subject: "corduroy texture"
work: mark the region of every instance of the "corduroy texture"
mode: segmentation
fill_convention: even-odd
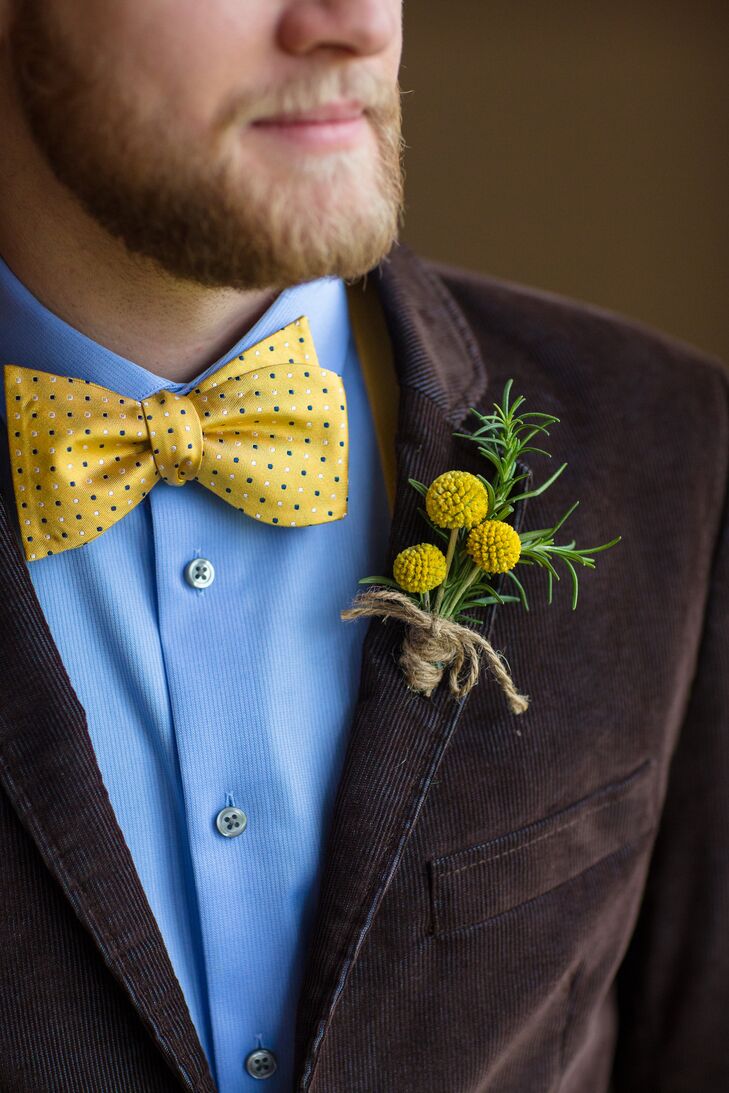
[[[426,265],[399,247],[371,278],[382,298],[401,388],[397,437],[397,488],[388,559],[424,536],[419,497],[406,480],[429,481],[445,469],[483,470],[474,446],[451,437],[471,404],[486,412],[510,376],[530,408],[560,416],[550,435],[551,460],[531,463],[536,484],[564,460],[569,466],[547,493],[517,505],[516,526],[545,527],[579,497],[566,532],[584,546],[621,534],[624,540],[581,576],[579,607],[571,612],[568,581],[558,584],[550,607],[542,572],[524,572],[531,612],[509,605],[481,609],[483,631],[533,698],[528,712],[515,718],[487,676],[458,704],[442,684],[429,699],[408,691],[396,662],[403,625],[372,620],[364,642],[360,691],[326,845],[315,931],[298,1008],[296,1093],[607,1093],[713,1091],[729,1088],[729,1060],[722,1023],[729,1003],[729,648],[728,375],[724,367],[685,346],[604,312],[499,281]],[[0,774],[4,791],[0,816],[2,1009],[0,1027],[0,1088],[30,1091],[213,1089],[180,993],[101,781],[80,710],[39,611],[6,510],[0,513]]]

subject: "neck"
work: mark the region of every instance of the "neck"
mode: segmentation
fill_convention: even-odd
[[[129,254],[122,243],[105,232],[57,180],[39,154],[18,113],[4,103],[0,93],[3,123],[0,163],[0,254],[16,276],[48,309],[98,343],[174,382],[186,383],[220,357],[262,315],[278,294],[272,290],[245,292],[201,286],[173,278],[151,260]]]

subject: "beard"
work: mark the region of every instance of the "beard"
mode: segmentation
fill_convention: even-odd
[[[17,7],[8,42],[16,94],[35,145],[55,176],[104,230],[122,242],[130,254],[150,259],[172,277],[205,286],[249,290],[283,287],[331,275],[353,282],[377,264],[397,241],[403,210],[403,182],[400,89],[352,62],[312,71],[306,79],[260,90],[227,103],[207,141],[192,137],[180,126],[172,103],[161,117],[114,79],[113,64],[103,64],[100,55],[82,59],[53,22],[51,7],[42,0],[26,0]],[[244,139],[234,140],[232,135],[256,118],[310,109],[336,99],[362,100],[374,141],[367,139],[354,148],[300,157],[293,170],[267,163],[260,151],[245,169]]]

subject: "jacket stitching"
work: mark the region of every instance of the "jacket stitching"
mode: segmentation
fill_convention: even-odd
[[[437,873],[439,877],[451,876],[476,866],[494,861],[525,849],[541,841],[548,839],[580,822],[590,816],[614,804],[622,798],[618,797],[595,806],[566,823],[525,843],[520,844],[493,856],[482,858],[455,869]]]

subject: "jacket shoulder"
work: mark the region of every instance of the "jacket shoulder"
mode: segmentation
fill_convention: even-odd
[[[462,311],[478,341],[488,346],[498,342],[539,357],[567,355],[575,369],[583,362],[590,368],[605,367],[609,377],[619,379],[641,366],[643,380],[660,379],[681,385],[682,379],[694,383],[701,377],[711,388],[717,385],[729,394],[729,364],[724,360],[648,324],[600,306],[528,285],[513,282],[430,259],[423,259],[425,267],[443,283]]]

